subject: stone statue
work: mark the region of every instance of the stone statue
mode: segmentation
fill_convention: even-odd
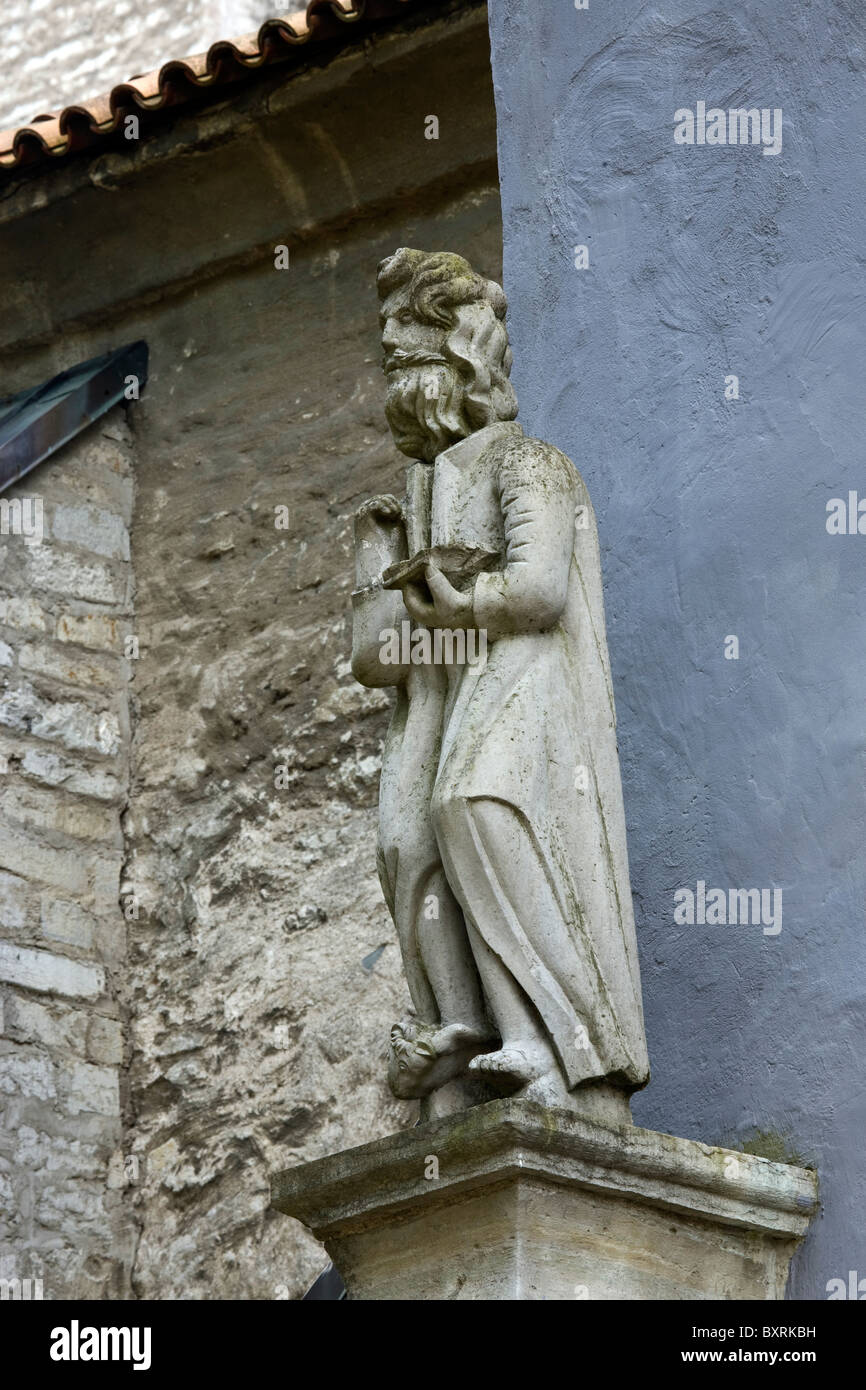
[[[497,1094],[514,1094],[620,1121],[628,1117],[628,1094],[647,1083],[648,1070],[596,528],[586,488],[571,462],[557,448],[523,433],[512,388],[503,291],[457,255],[401,249],[381,264],[378,274],[388,421],[398,449],[409,457],[406,497],[378,496],[357,512],[352,671],[364,686],[394,686],[397,697],[383,755],[379,818],[379,868],[382,887],[398,933],[414,1014],[392,1028],[388,1079],[396,1096],[426,1097],[425,1117],[448,1113]]]

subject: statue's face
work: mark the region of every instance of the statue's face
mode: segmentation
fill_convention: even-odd
[[[441,326],[420,322],[415,316],[410,306],[407,286],[403,286],[392,293],[383,303],[380,315],[386,374],[396,366],[399,354],[405,352],[421,354],[427,353],[436,358],[441,357],[446,331]]]
[[[407,285],[391,293],[383,303],[380,314],[387,386],[385,413],[398,449],[409,457],[433,461],[439,452],[471,432],[462,410],[464,388],[459,374],[447,352],[448,329],[419,320],[411,309]]]

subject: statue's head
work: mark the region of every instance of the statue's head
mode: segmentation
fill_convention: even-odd
[[[402,247],[379,265],[378,286],[387,389],[385,413],[398,448],[410,457],[432,461],[444,448],[492,423],[516,418],[517,399],[508,379],[512,361],[504,320],[507,304],[501,286],[476,274],[465,259],[453,253],[427,253]]]

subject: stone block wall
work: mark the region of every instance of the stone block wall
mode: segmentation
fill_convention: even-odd
[[[126,1291],[132,1246],[122,1192],[135,1170],[121,1152],[122,1069],[125,1042],[121,1002],[127,930],[120,898],[123,853],[122,817],[127,799],[129,746],[129,695],[132,588],[128,532],[132,508],[132,439],[120,406],[0,498],[0,666],[0,1279],[41,1279],[43,1297],[118,1297]]]

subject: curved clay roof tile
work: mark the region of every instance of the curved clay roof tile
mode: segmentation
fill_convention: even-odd
[[[395,16],[416,0],[311,0],[305,10],[264,21],[258,32],[216,42],[204,53],[168,61],[159,68],[116,85],[106,94],[32,119],[28,124],[0,133],[0,173],[49,161],[93,145],[115,133],[127,113],[154,111],[181,104],[199,92],[225,85],[272,64],[287,61],[305,44],[337,37],[349,26],[358,22]]]

